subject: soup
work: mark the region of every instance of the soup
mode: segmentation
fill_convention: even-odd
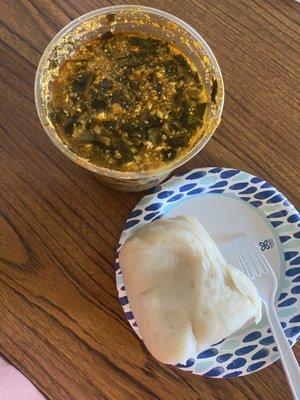
[[[141,34],[125,32],[113,34],[110,30],[98,38],[82,43],[77,49],[63,64],[53,85],[50,106],[50,118],[60,138],[72,152],[96,165],[126,172],[155,170],[183,155],[200,139],[206,115],[208,97],[198,71],[186,55],[181,52],[174,44],[154,37]]]

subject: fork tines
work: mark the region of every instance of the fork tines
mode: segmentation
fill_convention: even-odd
[[[250,279],[254,279],[255,277],[259,277],[263,275],[267,275],[270,271],[270,266],[268,262],[257,245],[254,241],[250,235],[243,234],[236,238],[232,242],[232,246],[239,262],[241,269],[247,274]]]

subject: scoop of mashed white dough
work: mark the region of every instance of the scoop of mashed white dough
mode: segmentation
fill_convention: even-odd
[[[131,236],[122,247],[119,258],[129,302],[143,340],[151,354],[161,362],[171,364],[181,362],[193,356],[198,352],[230,335],[252,318],[258,323],[261,318],[261,300],[253,283],[243,272],[227,264],[211,237],[194,217],[180,216],[176,218],[155,221],[146,225]]]

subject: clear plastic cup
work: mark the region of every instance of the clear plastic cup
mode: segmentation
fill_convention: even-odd
[[[201,36],[185,22],[172,15],[157,9],[134,5],[132,6],[114,6],[99,9],[86,14],[74,20],[61,30],[51,41],[42,55],[36,74],[35,85],[35,101],[39,117],[46,132],[55,145],[69,158],[83,167],[95,173],[100,179],[116,189],[127,191],[141,191],[152,187],[160,183],[175,169],[185,163],[199,152],[211,137],[220,122],[224,100],[224,89],[221,71],[214,55],[210,48]],[[109,30],[116,32],[125,31],[143,32],[174,43],[185,54],[191,59],[201,75],[205,86],[211,100],[208,104],[208,117],[202,129],[203,134],[191,149],[181,157],[177,158],[158,169],[139,172],[126,172],[105,168],[94,164],[72,152],[62,141],[56,131],[49,117],[49,102],[51,98],[51,87],[61,65],[76,49],[82,42],[98,36]]]

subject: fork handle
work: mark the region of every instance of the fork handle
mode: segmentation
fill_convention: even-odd
[[[288,381],[294,398],[296,400],[300,400],[300,368],[293,352],[289,344],[278,318],[275,306],[273,302],[267,302],[263,301],[265,308],[267,317],[269,321],[278,350],[280,354],[281,359],[285,372]]]

